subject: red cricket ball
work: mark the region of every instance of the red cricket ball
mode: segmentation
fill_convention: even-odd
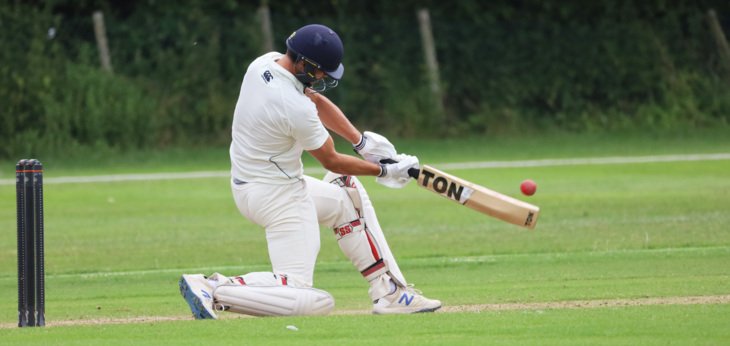
[[[526,179],[521,183],[520,188],[522,193],[527,196],[531,196],[536,192],[537,186],[535,182],[529,179]]]

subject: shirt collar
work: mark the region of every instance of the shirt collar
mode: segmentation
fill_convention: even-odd
[[[272,69],[274,70],[276,74],[285,78],[294,84],[297,90],[302,90],[303,93],[305,88],[303,83],[298,80],[293,74],[277,63],[276,61],[284,56],[284,54],[273,52],[275,53],[269,53],[271,60]]]

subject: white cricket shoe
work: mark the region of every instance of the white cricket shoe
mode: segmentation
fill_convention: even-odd
[[[423,296],[421,292],[410,286],[404,287],[398,287],[395,292],[384,297],[376,301],[373,306],[373,314],[403,314],[429,312],[433,312],[442,307],[441,301],[429,299]]]
[[[205,276],[201,274],[187,274],[182,276],[179,282],[180,293],[189,305],[193,315],[197,319],[217,319],[217,316],[213,307],[213,288]]]

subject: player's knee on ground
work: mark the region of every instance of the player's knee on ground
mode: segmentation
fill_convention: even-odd
[[[328,292],[313,288],[301,288],[286,286],[260,286],[238,285],[223,285],[216,288],[214,292],[215,301],[214,308],[219,311],[227,311],[254,316],[292,316],[315,315],[326,315],[334,309],[334,299]]]

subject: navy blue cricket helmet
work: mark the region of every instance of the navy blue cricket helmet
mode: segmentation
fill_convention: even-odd
[[[305,69],[303,74],[298,74],[297,78],[308,86],[317,81],[314,77],[315,69],[319,69],[326,73],[327,76],[334,80],[334,85],[328,85],[329,88],[336,86],[338,80],[342,78],[344,71],[344,67],[342,61],[344,54],[344,50],[342,42],[338,35],[331,29],[326,26],[319,24],[311,24],[300,28],[292,33],[286,41],[287,48],[294,56],[294,62],[305,61]]]

